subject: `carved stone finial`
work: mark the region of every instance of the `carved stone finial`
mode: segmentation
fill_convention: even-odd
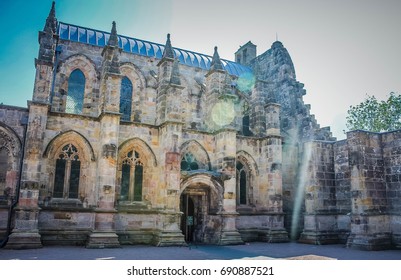
[[[163,58],[167,58],[174,59],[174,53],[171,43],[170,38],[170,34],[167,34],[167,39],[163,53],[162,59]]]
[[[108,45],[111,46],[118,47],[118,40],[116,27],[116,23],[114,20],[112,23],[112,28],[110,36],[108,41]]]
[[[218,49],[216,45],[214,48],[214,52],[212,60],[210,67],[210,71],[217,70],[225,70],[221,61],[218,53]]]
[[[57,22],[56,18],[55,9],[55,0],[54,2],[53,0],[51,9],[45,23],[44,29],[43,31],[47,33],[56,33]]]

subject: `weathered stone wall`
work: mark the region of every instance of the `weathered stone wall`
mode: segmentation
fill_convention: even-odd
[[[52,106],[52,110],[62,113],[65,109],[66,96],[68,88],[68,79],[71,72],[76,69],[80,69],[84,73],[86,80],[84,107],[83,114],[89,116],[98,116],[100,113],[100,105],[102,97],[100,91],[100,76],[102,61],[101,55],[103,48],[96,46],[82,44],[70,41],[61,40],[62,51],[58,58],[59,62],[54,89],[54,94]],[[121,74],[128,77],[133,85],[132,121],[155,125],[156,119],[156,101],[157,93],[156,91],[159,77],[155,76],[158,72],[157,64],[159,60],[154,58],[131,54],[123,51],[120,56]],[[206,111],[204,95],[204,85],[206,70],[179,64],[179,69],[183,90],[180,96],[182,106],[181,108],[181,115],[186,128],[193,128],[203,130],[207,130],[208,128],[205,123]]]
[[[387,202],[386,185],[384,179],[384,165],[381,135],[377,133],[370,133],[362,131],[353,131],[347,133],[347,137],[349,148],[349,157],[351,177],[351,200],[352,204],[351,221],[351,233],[346,245],[353,247],[372,250],[373,249],[381,249],[390,247],[390,230],[389,217],[387,214]]]
[[[349,162],[349,152],[348,145],[346,140],[342,140],[334,143],[334,160],[336,192],[337,223],[338,237],[340,243],[346,243],[350,230],[351,196],[351,186]]]
[[[332,142],[323,142],[317,141],[304,144],[304,153],[308,155],[309,162],[307,162],[306,174],[299,174],[306,177],[299,180],[304,181],[305,199],[305,206],[304,229],[299,241],[306,243],[319,244],[337,243],[338,241],[336,216],[337,212],[336,201],[335,175],[334,168],[334,154]]]
[[[245,79],[250,88],[241,88],[241,77],[235,77],[224,70],[216,49],[208,70],[182,64],[175,60],[169,34],[162,60],[119,50],[115,22],[105,47],[59,39],[56,53],[56,19],[53,5],[43,32],[39,32],[39,55],[35,61],[36,73],[33,97],[28,109],[0,105],[1,149],[7,149],[9,156],[5,184],[0,183],[0,234],[5,231],[7,211],[11,199],[1,194],[11,185],[11,194],[15,193],[19,176],[23,183],[9,248],[36,248],[46,244],[85,244],[92,248],[117,247],[121,244],[147,243],[162,246],[182,244],[184,240],[181,224],[188,213],[183,213],[183,197],[192,197],[194,217],[200,221],[193,233],[197,240],[224,245],[256,240],[272,242],[288,241],[287,230],[296,239],[302,231],[301,241],[316,244],[347,242],[348,246],[366,249],[386,248],[393,244],[401,248],[401,135],[399,131],[381,134],[358,131],[348,132],[346,140],[335,142],[328,127],[321,128],[303,100],[304,85],[296,80],[295,69],[289,54],[281,42],[276,41],[269,50],[256,57],[256,46],[250,42],[237,52],[243,62],[253,70]],[[68,174],[64,182],[63,197],[53,197],[57,160],[65,147],[71,144],[77,149],[72,154],[79,158],[79,198],[68,198]],[[140,201],[122,199],[123,160],[133,161],[143,167]],[[85,76],[83,107],[78,114],[66,113],[70,74],[79,68]],[[131,81],[133,89],[130,119],[122,120],[119,113],[121,83],[124,76]],[[181,169],[185,154],[195,158],[195,168],[187,170]],[[24,119],[27,119],[27,143],[22,143],[24,136]],[[23,170],[19,170],[21,151],[25,151]],[[134,177],[129,174],[131,193]],[[135,159],[127,155],[136,151]],[[242,56],[247,48],[247,60]],[[244,122],[244,116],[251,118]]]
[[[397,248],[401,248],[401,131],[391,132],[382,134],[382,141],[384,165],[386,189],[387,191],[387,199],[388,205],[387,211],[390,216],[390,225],[392,233],[392,242]]]
[[[2,240],[7,230],[7,226],[9,218],[9,207],[16,198],[17,188],[19,184],[20,174],[20,167],[22,158],[24,137],[24,124],[26,125],[28,118],[28,109],[11,106],[0,105],[0,150],[5,158],[2,160],[6,160],[1,167],[0,190],[0,240]]]

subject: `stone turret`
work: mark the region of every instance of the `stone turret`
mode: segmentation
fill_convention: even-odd
[[[52,6],[46,21],[43,31],[39,32],[39,43],[40,45],[38,59],[44,61],[51,63],[53,63],[54,57],[55,43],[55,39],[54,35],[56,34],[57,21],[55,13],[55,3],[53,0]]]
[[[40,45],[39,48],[38,57],[35,61],[36,73],[35,83],[33,95],[33,101],[37,101],[41,103],[49,103],[50,101],[51,86],[53,77],[53,69],[55,57],[55,52],[57,39],[56,32],[57,20],[55,14],[55,2],[53,2],[43,30],[39,32],[38,40]]]
[[[116,148],[118,144],[119,124],[120,120],[119,105],[121,81],[121,77],[119,68],[120,64],[119,61],[121,50],[118,46],[118,41],[116,24],[113,20],[111,33],[109,40],[102,52],[103,57],[101,74],[101,84],[100,93],[103,99],[102,112],[100,119],[100,126],[101,128],[99,140],[99,144],[103,151],[108,150],[108,152],[98,159],[97,166],[98,173],[97,192],[99,202],[95,211],[95,227],[89,236],[86,246],[89,248],[114,248],[120,246],[118,237],[115,231],[115,211],[114,207],[116,198],[116,169],[117,155]]]
[[[112,23],[112,28],[110,36],[107,44],[104,48],[102,52],[103,61],[102,70],[103,74],[109,73],[112,74],[120,74],[119,67],[119,61],[121,50],[119,47],[116,26],[116,24],[114,20]]]
[[[212,62],[211,63],[209,72],[219,70],[224,71],[224,68],[217,50],[217,45],[214,49],[214,53],[212,58]]]
[[[183,88],[181,85],[181,81],[179,67],[179,61],[175,57],[170,38],[170,34],[167,34],[167,38],[162,58],[158,64],[159,70],[158,77],[159,75],[159,80],[157,102],[157,123],[161,124],[168,121],[179,122],[183,122],[182,112],[181,97]]]
[[[232,94],[230,78],[221,61],[218,52],[217,47],[215,47],[213,56],[209,71],[206,75],[206,116],[207,114],[206,125],[211,132],[232,125],[235,120],[234,100],[236,96]]]
[[[23,162],[25,169],[21,175],[21,187],[18,204],[15,210],[15,226],[5,248],[14,249],[38,248],[42,247],[41,238],[38,228],[38,219],[40,209],[38,205],[40,174],[43,145],[43,137],[46,127],[50,105],[50,99],[51,87],[53,79],[53,71],[57,38],[56,33],[57,20],[55,14],[55,2],[52,2],[52,6],[46,21],[43,31],[39,31],[39,50],[38,57],[35,61],[36,73],[32,102],[28,102],[29,108],[29,116],[26,134],[25,152]]]
[[[249,65],[252,59],[253,60],[256,56],[256,48],[257,46],[250,41],[248,41],[245,45],[241,46],[240,47],[235,54],[235,61],[238,63],[245,65]]]
[[[118,45],[118,40],[116,26],[116,24],[113,20],[111,34],[109,40],[107,44],[104,48],[102,52],[103,62],[102,60],[101,81],[101,92],[103,100],[102,108],[102,112],[106,111],[109,112],[119,113],[119,108],[120,80],[120,69],[119,71],[120,61],[119,63],[121,50]]]

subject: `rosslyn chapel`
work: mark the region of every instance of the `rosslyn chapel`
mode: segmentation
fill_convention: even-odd
[[[303,84],[296,79],[295,69],[288,51],[281,42],[275,41],[267,51],[257,55],[257,46],[250,41],[240,47],[235,54],[235,62],[220,58],[217,46],[203,51],[209,55],[182,49],[174,45],[174,34],[165,36],[160,44],[119,34],[117,23],[110,23],[110,33],[57,21],[54,1],[42,31],[38,34],[39,50],[34,66],[36,70],[33,95],[26,108],[0,104],[0,242],[7,249],[39,248],[48,245],[76,245],[91,248],[107,248],[130,244],[150,244],[156,246],[184,245],[193,242],[207,244],[231,245],[254,241],[267,242],[286,242],[290,240],[312,244],[340,243],[353,248],[373,250],[401,247],[401,131],[378,133],[359,131],[348,132],[345,140],[338,141],[332,136],[329,128],[320,126],[302,97],[306,94]]]

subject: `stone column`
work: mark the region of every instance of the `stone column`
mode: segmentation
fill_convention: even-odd
[[[120,112],[119,114],[120,100],[121,78],[119,67],[120,65],[120,54],[122,50],[118,46],[118,40],[116,24],[113,20],[111,33],[107,44],[104,48],[102,52],[103,61],[102,62],[101,85],[100,92],[103,98],[102,111],[100,118],[100,128],[99,146],[102,149],[98,151],[97,184],[98,206],[95,210],[95,222],[94,229],[90,235],[87,245],[88,248],[111,248],[120,246],[117,235],[115,231],[115,216],[117,212],[115,209],[115,195],[117,164],[117,151],[120,121]]]
[[[392,243],[396,248],[401,249],[401,178],[400,174],[401,168],[401,130],[382,134],[382,141],[384,165],[385,174],[387,189],[388,212],[390,216],[390,220],[392,233]]]
[[[269,220],[265,223],[269,226],[266,230],[261,228],[261,231],[267,233],[263,236],[263,240],[270,242],[288,242],[288,234],[284,227],[283,199],[282,190],[282,139],[280,129],[280,105],[275,103],[269,103],[265,105],[263,117],[265,115],[266,136],[262,143],[263,143],[262,154],[264,161],[261,166],[265,171],[262,175],[262,182],[267,182],[267,184],[262,184],[259,192],[262,203],[262,208],[269,216]]]
[[[219,151],[217,155],[217,162],[216,164],[219,170],[222,174],[224,185],[224,189],[222,206],[222,210],[219,214],[222,219],[222,225],[219,245],[225,245],[242,244],[243,242],[236,226],[236,219],[238,215],[236,211],[236,168],[235,164],[236,152],[236,131],[228,128],[219,131],[216,136],[216,151]]]
[[[98,154],[98,175],[97,189],[98,197],[98,206],[95,210],[95,222],[94,229],[90,235],[87,245],[87,248],[112,248],[120,246],[117,235],[115,231],[115,216],[117,212],[115,209],[115,193],[117,162],[117,151],[118,131],[120,115],[118,114],[106,113],[101,117],[101,134],[99,138],[101,150]],[[119,82],[117,78],[115,82]]]
[[[38,228],[38,218],[40,209],[38,206],[39,191],[35,183],[28,184],[27,182],[26,185],[27,189],[22,189],[20,193],[18,205],[15,209],[15,225],[6,245],[5,249],[33,249],[42,247],[41,238]]]
[[[162,155],[160,165],[161,163],[161,179],[159,187],[164,189],[162,193],[166,196],[162,198],[166,207],[163,211],[160,212],[160,218],[158,228],[158,232],[155,237],[155,244],[158,246],[185,245],[184,237],[179,226],[181,221],[180,202],[180,180],[181,176],[180,167],[181,155],[179,152],[179,148],[181,141],[183,123],[175,122],[165,122],[160,129],[160,139]]]
[[[355,131],[347,133],[347,138],[349,146],[349,154],[351,178],[351,200],[352,204],[351,221],[351,233],[347,241],[348,247],[370,250],[379,250],[391,247],[391,233],[389,217],[387,213],[387,208],[386,185],[384,181],[383,158],[381,147],[381,135],[377,133],[370,133],[362,131]]]
[[[34,232],[39,238],[33,238],[32,241],[26,241],[28,240],[22,232],[22,229],[15,228],[15,232],[12,233],[12,242],[15,244],[19,243],[21,248],[25,247],[24,243],[28,242],[26,246],[33,249],[36,243],[36,247],[42,247],[38,229],[39,208],[37,204],[39,191],[41,175],[41,171],[44,167],[41,166],[42,161],[43,141],[47,120],[47,116],[49,105],[32,101],[29,104],[29,114],[24,157],[23,162],[23,168],[21,174],[21,189],[33,189],[35,190],[25,192],[23,191],[20,192],[20,201],[18,205],[21,205],[22,210],[17,213],[23,213],[25,214],[16,215],[16,224],[19,224],[18,219],[22,219],[23,229],[27,229],[28,224],[30,227],[29,232]],[[30,202],[25,202],[27,198]],[[16,240],[21,237],[20,241]],[[26,220],[31,222],[23,222]],[[29,214],[30,210],[33,212]]]
[[[304,229],[299,240],[301,243],[318,244],[331,244],[338,243],[337,215],[335,182],[334,169],[334,160],[333,143],[321,142],[316,141],[304,143],[304,153],[309,153],[309,160],[307,163],[306,174],[300,174],[300,176],[305,176],[304,180],[305,202]]]

